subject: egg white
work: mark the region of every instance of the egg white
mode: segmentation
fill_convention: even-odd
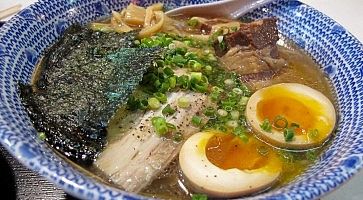
[[[281,83],[264,88],[260,89],[251,96],[247,104],[246,109],[246,118],[248,122],[252,127],[259,137],[270,143],[281,148],[298,149],[306,149],[316,147],[322,144],[331,134],[335,126],[336,120],[336,112],[334,107],[330,100],[324,95],[320,92],[305,85],[300,84],[296,83]],[[275,89],[278,87],[283,88],[291,93],[291,97],[297,100],[300,98],[296,97],[296,98],[293,97],[302,95],[306,98],[318,103],[322,109],[324,114],[318,117],[318,119],[329,125],[327,133],[321,139],[317,140],[310,139],[305,135],[295,135],[292,141],[286,142],[283,133],[280,131],[272,129],[271,133],[263,130],[260,126],[263,122],[262,120],[258,119],[257,114],[257,105],[263,98],[263,94],[267,91],[271,89]],[[305,106],[309,107],[309,103],[300,101],[305,104]]]
[[[277,180],[281,173],[281,169],[275,170],[273,172],[265,167],[252,170],[241,170],[236,168],[225,170],[218,167],[211,163],[206,156],[206,145],[208,141],[214,134],[210,132],[200,132],[190,137],[184,144],[181,149],[179,156],[179,164],[188,185],[196,192],[206,194],[210,197],[225,198],[235,197],[253,193],[267,188],[273,184]]]

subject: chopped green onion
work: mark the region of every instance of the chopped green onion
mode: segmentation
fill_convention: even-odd
[[[285,128],[283,134],[284,132],[284,137],[286,142],[288,142],[292,141],[293,138],[295,133],[294,134],[294,129],[290,128]]]
[[[226,126],[230,128],[234,128],[238,127],[238,122],[235,120],[230,120],[226,122]]]
[[[199,22],[197,19],[193,18],[189,19],[187,23],[188,25],[189,26],[194,27],[198,26]]]
[[[232,91],[233,92],[237,94],[238,95],[242,95],[243,93],[243,91],[239,88],[233,88]]]
[[[171,76],[174,75],[174,71],[169,67],[165,67],[163,71],[165,75],[166,74],[167,76]]]
[[[279,156],[281,157],[284,162],[289,163],[293,163],[295,159],[295,157],[293,153],[285,150],[280,150],[279,152]]]
[[[203,194],[193,194],[192,196],[192,200],[207,200],[208,199],[207,195]]]
[[[148,99],[148,104],[151,110],[152,109],[154,110],[160,108],[161,106],[160,102],[157,98],[153,97],[152,97]]]
[[[223,101],[223,99],[221,102],[222,106],[225,110],[230,111],[232,110],[236,103],[236,101],[230,100]]]
[[[260,125],[261,129],[267,132],[271,132],[272,127],[268,119],[264,119],[263,123],[261,124]]]
[[[169,82],[170,88],[175,88],[176,86],[177,80],[176,76],[173,76],[169,77]]]
[[[173,141],[179,143],[177,142],[181,142],[183,140],[183,136],[180,132],[176,132],[178,133],[175,133],[173,137]]]
[[[245,143],[247,143],[249,141],[249,137],[248,137],[244,128],[240,126],[237,127],[233,130],[233,134],[237,136]]]
[[[191,121],[194,126],[200,126],[202,122],[202,118],[198,116],[193,116],[192,119],[192,121]]]
[[[204,115],[209,116],[207,117],[211,117],[215,115],[215,109],[212,107],[207,107],[204,111]]]
[[[244,96],[242,97],[241,98],[238,104],[242,106],[243,106],[247,105],[249,98]]]
[[[224,82],[224,84],[228,87],[233,86],[235,84],[233,80],[231,79],[226,79]]]
[[[142,110],[146,110],[148,107],[148,101],[145,99],[143,99],[139,101],[139,108]]]
[[[313,140],[317,140],[319,135],[319,133],[317,129],[311,129],[313,130],[309,130],[308,134],[308,138]]]
[[[195,60],[189,60],[188,62],[188,66],[193,70],[191,71],[195,71],[197,72],[201,71],[202,67],[202,64]]]
[[[154,97],[158,99],[161,103],[166,103],[167,101],[167,97],[164,93],[158,92],[156,93],[154,93]]]
[[[177,111],[175,109],[171,108],[170,104],[169,104],[165,106],[162,111],[162,114],[165,116],[171,115],[175,113]]]
[[[178,106],[181,108],[188,108],[190,105],[189,99],[185,97],[180,97],[178,100]]]
[[[228,112],[227,111],[222,109],[218,109],[217,112],[218,115],[222,117],[226,117],[228,114]]]
[[[223,92],[223,89],[220,88],[216,86],[214,86],[211,91],[210,98],[214,101],[218,101],[221,93]]]
[[[314,150],[308,150],[305,154],[306,158],[311,161],[316,160],[316,159],[318,155],[316,151]]]
[[[198,72],[192,72],[191,75],[191,80],[195,80],[198,81],[198,82],[202,80],[202,73]]]
[[[46,136],[45,132],[39,132],[38,134],[38,138],[43,141],[46,139]]]
[[[177,85],[182,89],[188,89],[190,84],[189,77],[187,75],[183,75],[177,78]]]
[[[166,123],[166,124],[168,128],[169,129],[176,130],[176,126],[170,123]]]
[[[153,117],[151,120],[153,126],[156,132],[159,136],[164,136],[169,130],[168,126],[167,125],[166,119],[162,117]]]
[[[235,120],[239,119],[240,113],[239,111],[234,110],[230,112],[231,116],[231,118]]]
[[[170,87],[170,85],[168,81],[167,82],[163,82],[160,87],[159,90],[161,92],[165,92],[169,91]]]
[[[257,146],[257,151],[260,155],[265,156],[267,156],[269,153],[269,149],[265,146],[259,146],[258,148]]]
[[[177,54],[178,55],[174,55],[172,58],[171,62],[176,65],[182,67],[186,64],[187,60],[181,55]]]
[[[194,91],[201,92],[206,92],[208,89],[208,81],[207,77],[202,75],[202,73],[198,72],[192,72],[191,75],[191,81],[190,79],[191,89],[193,89]]]
[[[156,79],[158,80],[155,80],[154,85],[155,88],[159,88],[161,84],[160,80]]]
[[[287,128],[288,124],[288,123],[287,119],[282,116],[278,115],[279,116],[276,116],[273,122],[273,127],[280,130]]]
[[[291,123],[290,126],[292,128],[299,128],[301,126],[299,124],[295,123]]]
[[[204,72],[204,73],[209,75],[210,74],[211,74],[213,70],[212,66],[208,65],[206,67],[205,65]]]
[[[127,105],[128,109],[132,110],[133,111],[139,109],[140,101],[133,96],[130,96],[127,102]]]

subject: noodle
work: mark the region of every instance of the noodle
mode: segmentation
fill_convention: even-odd
[[[154,34],[159,31],[162,27],[164,23],[164,13],[161,11],[156,11],[155,14],[156,20],[158,21],[155,25],[144,28],[140,31],[139,36],[140,37],[142,38],[150,36]]]

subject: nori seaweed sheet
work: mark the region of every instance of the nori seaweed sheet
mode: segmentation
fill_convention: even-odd
[[[21,97],[24,105],[36,129],[40,132],[44,132],[46,136],[46,141],[53,147],[72,160],[84,165],[88,165],[92,163],[106,143],[106,130],[108,122],[119,107],[127,101],[129,95],[138,85],[146,71],[161,54],[161,50],[153,48],[135,48],[134,41],[138,33],[132,32],[123,34],[96,32],[84,27],[74,25],[69,28],[61,39],[46,52],[41,65],[41,72],[38,80],[32,85],[20,85]]]

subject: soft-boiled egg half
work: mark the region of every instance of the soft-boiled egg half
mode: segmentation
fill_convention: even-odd
[[[190,137],[182,146],[179,156],[179,162],[181,170],[186,183],[194,192],[206,194],[210,197],[224,198],[235,197],[248,194],[268,188],[279,178],[282,168],[282,163],[276,154],[271,148],[251,136],[247,143],[243,142],[240,138],[230,134],[210,131],[208,132],[200,132]]]
[[[246,107],[246,116],[247,120],[259,137],[268,142],[282,148],[299,149],[305,149],[321,145],[330,135],[335,127],[336,119],[336,113],[333,105],[329,99],[320,92],[305,85],[294,83],[281,83],[264,88],[259,90],[252,95],[249,100]]]

